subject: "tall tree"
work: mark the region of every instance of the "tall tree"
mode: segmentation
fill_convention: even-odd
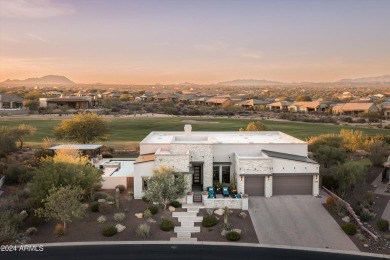
[[[24,138],[27,136],[29,136],[34,134],[36,130],[33,126],[24,124],[22,124],[18,126],[14,128],[13,127],[15,137],[16,137],[19,142],[19,148],[22,149],[23,147],[24,142]]]
[[[315,151],[314,156],[315,160],[318,162],[326,168],[330,168],[335,165],[341,164],[345,162],[347,156],[345,151],[343,148],[339,148],[333,147],[326,145],[322,145]]]
[[[108,132],[108,127],[106,121],[100,116],[94,113],[84,113],[76,115],[71,119],[65,120],[61,122],[59,126],[55,128],[54,133],[56,138],[73,142],[85,144],[93,142],[97,140],[101,140],[107,138]]]
[[[0,153],[2,153],[6,154],[13,151],[17,150],[15,142],[16,142],[16,138],[14,134],[12,129],[9,127],[4,126],[0,126]]]
[[[102,180],[102,171],[90,164],[87,157],[80,156],[78,152],[73,150],[61,150],[53,157],[42,158],[30,184],[32,193],[32,199],[36,205],[40,205],[42,200],[48,195],[48,188],[64,186],[80,186],[83,190],[83,194],[87,194],[92,193],[94,189],[100,185]]]
[[[80,198],[83,192],[82,188],[75,186],[67,186],[65,187],[51,188],[47,196],[43,201],[43,207],[36,209],[35,213],[37,216],[46,218],[47,220],[54,219],[58,220],[63,222],[64,230],[66,230],[66,223],[71,222],[75,218],[83,218],[86,214],[85,210],[84,210],[80,201]]]
[[[386,161],[388,154],[388,145],[386,144],[382,141],[373,141],[369,146],[370,154],[369,158],[371,162],[374,166],[380,166]]]
[[[247,128],[240,128],[239,131],[269,131],[270,129],[262,123],[259,121],[252,121],[251,123],[250,121],[246,127]]]
[[[340,195],[345,194],[347,194],[353,191],[356,186],[357,185],[363,183],[365,178],[365,167],[358,163],[356,162],[350,161],[340,166],[339,166],[335,172],[334,176],[337,181],[338,181],[339,189],[339,193]]]
[[[153,175],[148,180],[147,190],[145,192],[145,197],[151,201],[160,203],[164,205],[164,209],[166,209],[168,203],[177,199],[185,195],[187,184],[183,174],[175,173],[171,167],[162,166],[153,170]]]

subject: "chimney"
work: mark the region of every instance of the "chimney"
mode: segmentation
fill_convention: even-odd
[[[184,127],[184,131],[186,136],[187,136],[191,135],[192,127],[190,124],[186,124]]]

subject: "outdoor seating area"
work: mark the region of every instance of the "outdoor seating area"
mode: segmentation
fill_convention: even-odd
[[[227,186],[223,186],[221,189],[220,194],[217,193],[220,193],[216,191],[219,190],[215,187],[208,187],[207,190],[208,195],[207,197],[208,199],[227,198],[233,198],[233,199],[237,198],[241,198],[241,194],[237,194],[236,192],[231,192],[229,187]]]

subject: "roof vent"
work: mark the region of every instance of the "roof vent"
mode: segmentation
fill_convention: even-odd
[[[186,124],[184,127],[184,131],[186,136],[187,136],[191,135],[192,127],[190,124]]]

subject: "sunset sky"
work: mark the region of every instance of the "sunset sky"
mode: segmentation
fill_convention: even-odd
[[[317,1],[271,0],[267,1],[253,0],[195,0],[137,0],[0,0],[0,80],[39,77],[50,74],[63,75],[78,83],[94,83],[141,84],[194,82],[201,84],[238,79],[264,79],[288,82],[299,81],[333,81],[341,79],[390,74],[390,1],[368,0],[335,0]]]

